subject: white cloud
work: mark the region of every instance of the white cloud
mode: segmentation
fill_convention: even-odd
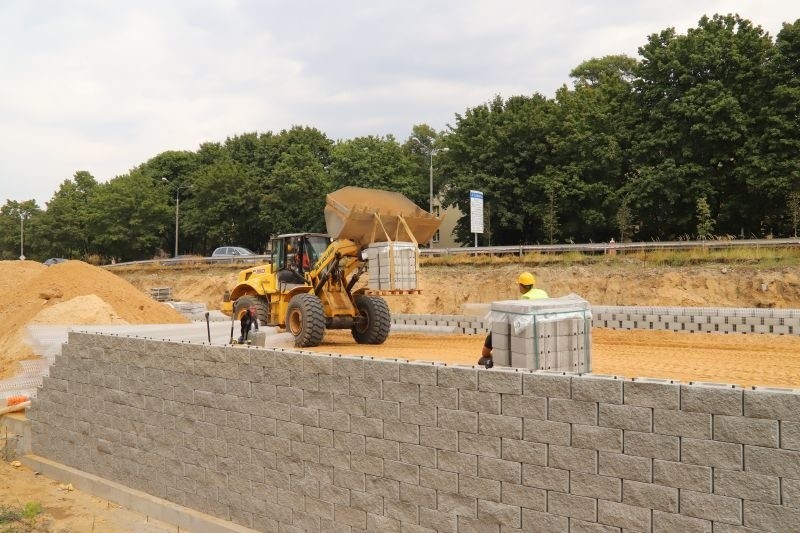
[[[254,0],[176,1],[171,2],[78,0],[74,2],[9,0],[0,4],[0,117],[0,141],[4,149],[0,162],[0,201],[36,198],[42,206],[62,182],[79,170],[88,170],[101,181],[120,174],[165,150],[194,150],[202,143],[249,131],[276,131],[299,124],[317,127],[334,139],[391,133],[403,139],[414,123],[425,122],[440,130],[466,109],[500,95],[543,93],[550,97],[559,86],[570,83],[569,71],[584,59],[622,52],[634,56],[649,35],[671,26],[683,33],[704,14],[737,12],[776,35],[783,20],[793,20],[794,4],[787,0],[698,2],[678,0],[669,3],[584,1],[464,0],[378,2],[363,0],[287,2]]]

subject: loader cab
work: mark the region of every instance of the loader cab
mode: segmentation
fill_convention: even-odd
[[[314,265],[331,243],[331,239],[328,235],[307,233],[280,235],[272,240],[272,259],[274,267],[278,273],[278,281],[287,283],[302,284],[307,284],[305,274],[313,269]]]

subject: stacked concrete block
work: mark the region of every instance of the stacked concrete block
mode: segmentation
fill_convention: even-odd
[[[585,372],[590,370],[591,336],[591,312],[586,301],[574,296],[536,300],[516,300],[493,302],[491,308],[493,356],[495,364],[535,370],[550,370],[574,372]]]
[[[491,369],[242,347],[207,346],[73,333],[30,409],[34,453],[259,531],[446,531],[648,531],[800,531],[800,391],[771,389],[744,389],[720,384],[682,384],[664,380],[621,380],[614,377],[498,368]]]
[[[416,244],[409,242],[383,242],[370,244],[366,250],[369,269],[369,285],[371,289],[386,290],[400,289],[405,290],[417,289],[417,273],[418,267],[417,263],[418,251]]]

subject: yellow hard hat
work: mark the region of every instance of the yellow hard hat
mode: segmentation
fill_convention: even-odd
[[[535,284],[535,277],[529,272],[524,272],[519,275],[518,283],[526,286]]]

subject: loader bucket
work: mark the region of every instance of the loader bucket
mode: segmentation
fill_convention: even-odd
[[[398,241],[414,241],[418,243],[425,243],[429,241],[441,224],[441,219],[419,207],[401,193],[349,186],[327,194],[327,204],[324,210],[327,232],[333,239],[349,239],[361,245],[367,245],[374,242]]]

